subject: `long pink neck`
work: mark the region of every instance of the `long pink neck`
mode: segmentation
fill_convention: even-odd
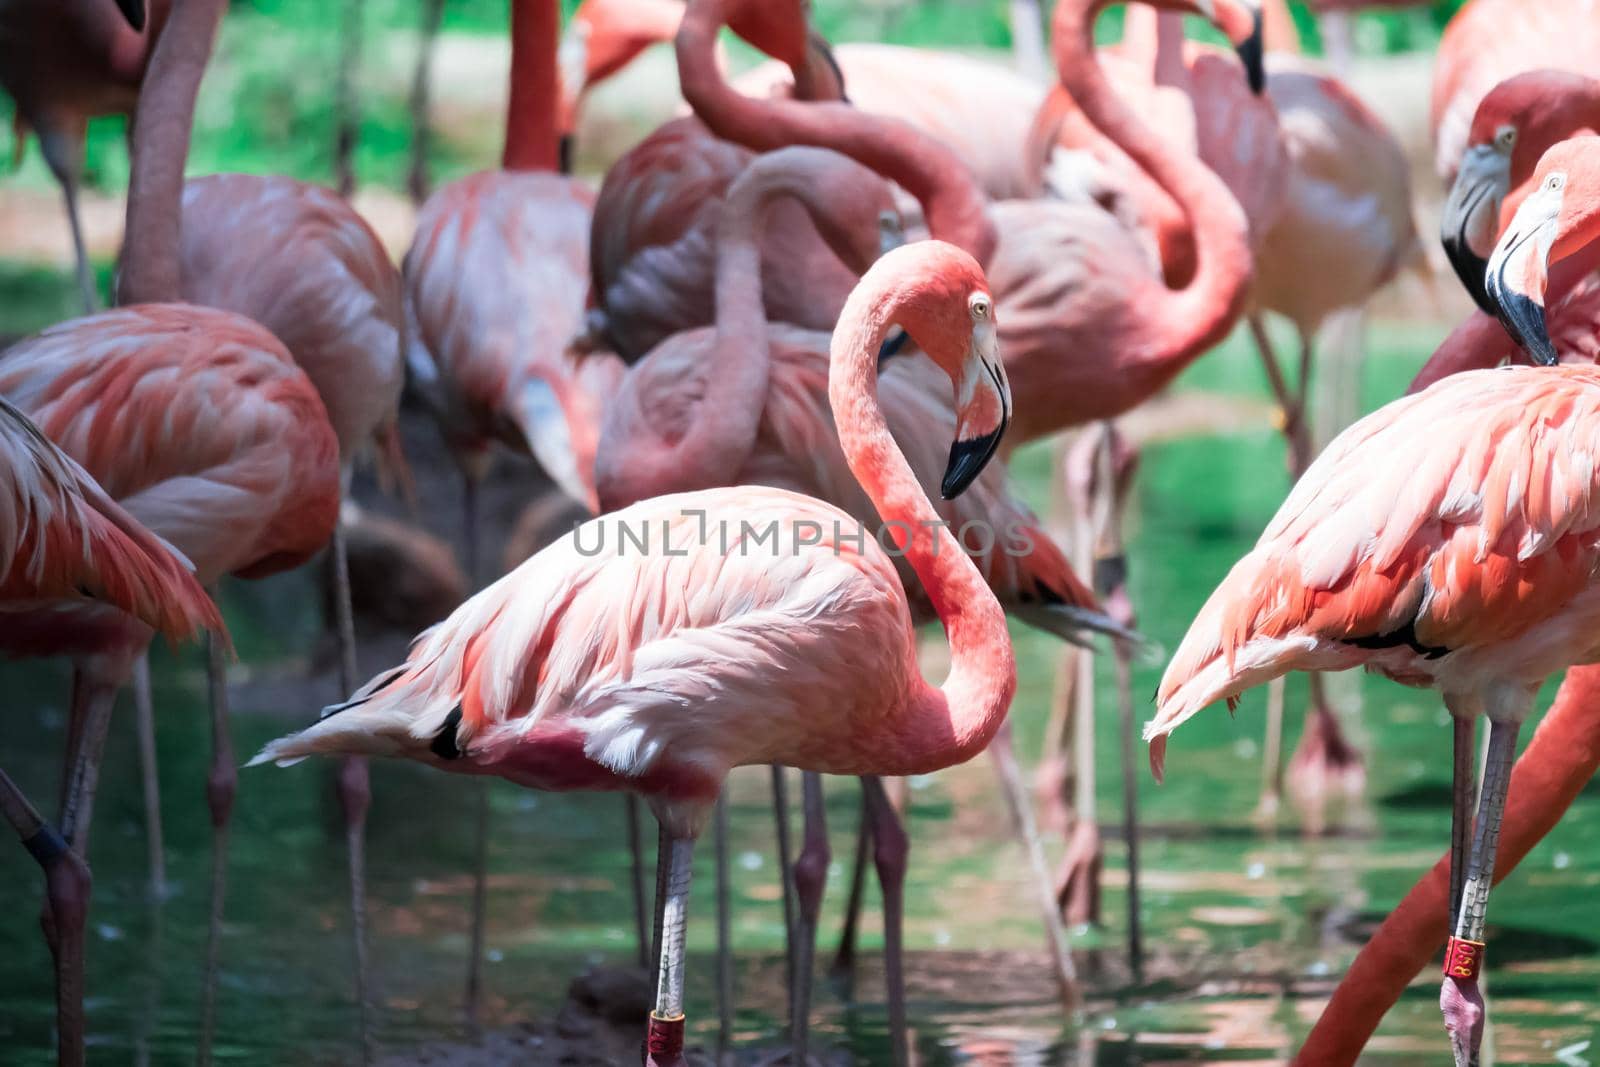
[[[1242,310],[1252,278],[1253,266],[1244,213],[1226,186],[1194,156],[1172,150],[1122,102],[1093,58],[1092,28],[1095,17],[1112,0],[1062,0],[1056,6],[1053,24],[1053,44],[1060,82],[1085,116],[1150,176],[1181,208],[1194,232],[1196,269],[1187,287],[1170,290],[1155,276],[1128,297],[1150,327],[1152,343],[1145,358],[1163,362],[1193,358],[1225,338]]]
[[[557,58],[560,29],[559,0],[511,0],[511,39],[512,51],[508,108],[502,164],[505,170],[554,171],[559,167],[558,105],[561,97]]]
[[[905,298],[918,288],[918,278],[885,271],[882,263],[857,286],[845,305],[832,338],[829,393],[840,442],[850,468],[888,528],[911,531],[905,553],[945,629],[951,648],[951,669],[942,687],[932,688],[912,669],[913,692],[902,712],[881,722],[882,735],[868,740],[891,763],[884,773],[923,773],[967,758],[984,749],[1002,724],[1015,688],[1015,666],[1004,615],[996,598],[929,501],[887,427],[877,396],[877,353]]]
[[[1124,14],[1123,52],[1151,74],[1155,84],[1175,87],[1184,85],[1187,79],[1187,69],[1184,64],[1183,52],[1185,40],[1181,13],[1160,11],[1142,4],[1132,4],[1127,7]]]
[[[736,0],[691,0],[676,38],[681,88],[697,117],[718,136],[763,153],[794,144],[832,148],[901,185],[921,203],[931,234],[965,249],[981,264],[986,263],[996,244],[995,230],[987,215],[984,197],[967,165],[942,143],[897,120],[867,114],[841,102],[805,102],[777,99],[754,100],[735,91],[725,82],[714,61],[717,33],[736,6]]]
[[[150,60],[135,117],[123,258],[117,297],[121,304],[173,302],[180,298],[180,226],[182,190],[196,98],[224,9],[224,0],[176,0]]]

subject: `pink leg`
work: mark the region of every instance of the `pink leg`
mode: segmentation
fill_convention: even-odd
[[[885,953],[885,974],[887,990],[888,1018],[895,1067],[910,1067],[909,1046],[907,1029],[903,964],[903,895],[909,843],[906,833],[884,788],[882,779],[874,776],[861,778],[871,822],[875,865],[883,897]]]
[[[1447,947],[1440,1003],[1457,1067],[1477,1067],[1486,1013],[1478,979],[1483,955],[1487,905],[1505,801],[1520,725],[1518,721],[1495,721],[1490,726],[1489,745],[1472,847],[1458,912]]]
[[[59,1067],[83,1067],[85,1051],[83,948],[91,885],[90,873],[83,859],[54,828],[45,823],[12,780],[0,770],[0,811],[46,874],[46,923],[53,932],[51,944],[56,974],[58,1050]]]
[[[864,904],[865,875],[871,841],[871,829],[864,802],[860,816],[849,891],[847,897],[844,922],[839,942],[829,976],[842,998],[848,1001],[853,999],[857,937],[860,915]]]
[[[215,1033],[217,976],[219,971],[223,913],[226,894],[227,854],[231,815],[237,789],[237,771],[228,728],[226,665],[220,641],[213,635],[208,640],[208,671],[213,749],[206,790],[213,831],[210,910],[203,982],[200,1031],[197,1062],[203,1067],[212,1063],[212,1047]]]
[[[791,1063],[805,1065],[808,1061],[809,1015],[811,1003],[811,987],[818,920],[831,855],[827,835],[825,806],[821,775],[805,771],[802,775],[804,829],[802,847],[793,868],[797,916],[794,981],[791,990]]]

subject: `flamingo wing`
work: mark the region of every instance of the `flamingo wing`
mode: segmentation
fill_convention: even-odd
[[[1156,717],[1145,728],[1146,739],[1159,739],[1207,705],[1292,670],[1336,669],[1368,663],[1403,680],[1439,682],[1452,653],[1485,653],[1557,617],[1583,591],[1597,562],[1595,465],[1600,449],[1600,369],[1575,365],[1552,370],[1518,367],[1460,373],[1383,408],[1351,426],[1310,466],[1250,554],[1237,564],[1203,607],[1161,680]],[[1544,648],[1524,670],[1534,682],[1562,665],[1563,647]]]

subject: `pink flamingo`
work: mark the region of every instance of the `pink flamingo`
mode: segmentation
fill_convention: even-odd
[[[100,114],[132,114],[149,55],[149,46],[164,24],[170,0],[17,0],[0,8],[0,85],[16,104],[18,129],[30,128],[36,133],[45,160],[62,191],[73,244],[78,284],[86,313],[92,314],[98,306],[78,211],[77,196],[82,173],[87,120]]]
[[[1453,16],[1438,44],[1431,98],[1431,121],[1434,139],[1436,171],[1446,182],[1453,181],[1463,159],[1473,119],[1480,101],[1498,84],[1517,73],[1542,68],[1568,71],[1592,76],[1600,74],[1600,24],[1592,0],[1552,0],[1531,6],[1515,0],[1471,0]]]
[[[203,585],[230,573],[254,578],[301,564],[326,544],[337,518],[339,484],[337,442],[317,392],[277,339],[259,325],[236,314],[179,303],[178,229],[182,177],[194,100],[222,11],[222,0],[179,0],[155,49],[133,133],[135,157],[120,296],[132,306],[58,325],[0,355],[0,392],[30,416],[140,521],[185,553]],[[71,823],[85,832],[113,700],[149,638],[112,634],[102,653],[81,661],[75,673],[71,738],[81,801]],[[214,640],[211,654],[213,761],[207,790],[214,828],[212,916],[203,1007],[202,1048],[209,1049],[225,875],[226,834],[236,780],[227,738],[222,647]]]
[[[91,658],[120,643],[143,645],[154,631],[176,641],[191,639],[201,630],[224,633],[219,613],[179,556],[113,501],[76,462],[50,442],[15,406],[0,398],[0,464],[6,472],[6,500],[0,514],[0,542],[6,562],[0,581],[0,646],[8,656],[59,654]],[[46,884],[46,926],[56,969],[58,1063],[80,1065],[84,1059],[83,980],[84,931],[90,896],[90,874],[81,852],[67,842],[81,843],[88,827],[82,792],[89,768],[74,776],[61,832],[44,822],[10,778],[0,771],[0,810],[44,872]]]
[[[1000,605],[935,511],[894,442],[877,399],[877,352],[892,323],[901,324],[947,375],[961,400],[948,488],[963,489],[994,451],[1010,408],[996,348],[993,305],[978,264],[955,247],[926,241],[890,252],[873,266],[847,303],[832,345],[829,396],[849,466],[882,516],[907,525],[901,545],[946,627],[954,666],[941,689],[921,679],[910,607],[890,555],[847,513],[796,492],[749,486],[654,498],[588,524],[537,555],[419,638],[406,665],[381,675],[307,731],[267,745],[256,761],[291,761],[317,753],[354,752],[410,758],[458,772],[499,775],[538,789],[630,789],[649,801],[664,830],[659,981],[649,1027],[648,1064],[682,1065],[685,914],[694,842],[710,818],[725,775],[735,766],[778,762],[833,775],[923,774],[972,758],[1001,728],[1016,682],[1013,658]],[[867,792],[886,841],[897,823],[875,778]],[[901,902],[897,878],[885,899],[887,937],[898,943]],[[662,552],[630,552],[622,539],[650,529],[661,534]],[[749,552],[751,533],[775,528],[779,550]]]
[[[192,179],[184,186],[179,279],[183,298],[201,305],[235,311],[264,326],[284,344],[318,391],[339,443],[343,486],[347,489],[355,459],[376,441],[397,477],[401,471],[397,418],[404,373],[402,342],[404,326],[400,275],[376,234],[344,198],[328,189],[284,177],[231,174]],[[356,955],[356,986],[364,1048],[371,1045],[366,976],[364,827],[371,791],[364,761],[352,759],[342,763],[336,784],[346,823]],[[342,520],[335,528],[333,543],[335,629],[340,649],[340,690],[348,693],[358,681],[345,530]]]
[[[1455,777],[1451,877],[1452,936],[1447,947],[1441,1005],[1458,1067],[1476,1061],[1486,1011],[1478,987],[1486,910],[1510,768],[1518,733],[1545,678],[1569,666],[1600,661],[1592,630],[1600,617],[1600,597],[1590,585],[1600,544],[1586,501],[1596,488],[1587,455],[1600,418],[1600,370],[1591,365],[1468,372],[1450,376],[1355,423],[1313,463],[1251,553],[1228,576],[1202,609],[1162,679],[1156,716],[1146,727],[1153,769],[1161,775],[1167,734],[1207,705],[1291,670],[1345,669],[1363,665],[1401,682],[1438,689],[1455,719]],[[1508,328],[1540,363],[1554,363],[1540,304],[1548,264],[1600,238],[1600,137],[1566,141],[1546,154],[1536,173],[1539,189],[1525,200],[1490,261],[1488,291]],[[1475,838],[1469,843],[1472,736],[1478,715],[1491,721]],[[1417,455],[1419,464],[1394,464],[1395,455]]]
[[[559,54],[561,77],[558,123],[565,140],[567,160],[571,159],[571,140],[576,133],[578,118],[590,90],[618,73],[650,46],[672,41],[685,8],[679,0],[583,0],[571,17],[561,39]]]
[[[881,252],[875,242],[852,248],[849,240],[871,229],[874,202],[825,202],[826,190],[865,184],[858,165],[832,152],[796,147],[757,157],[729,187],[718,231],[716,278],[717,326],[676,334],[632,367],[608,408],[595,475],[601,504],[609,512],[658,495],[724,486],[759,484],[793,489],[837,505],[882,536],[881,519],[851,474],[826,399],[827,338],[765,320],[757,263],[762,219],[780,197],[791,196],[803,204],[845,263],[865,272]],[[962,496],[937,507],[942,519],[965,540],[975,563],[1008,612],[1066,639],[1082,641],[1085,630],[1108,628],[1088,591],[1031,512],[1013,496],[1002,469],[989,467]],[[921,484],[935,486],[946,464],[956,416],[929,361],[896,358],[881,371],[877,390],[886,421]],[[814,940],[829,855],[819,776],[805,775],[805,843],[793,866],[797,909],[793,1058],[804,1063]],[[1055,916],[1048,876],[1013,759],[997,751],[997,765],[1036,868],[1045,914]],[[915,620],[930,621],[935,612],[913,569],[898,561]],[[1063,930],[1052,928],[1052,946],[1068,996],[1075,980]]]

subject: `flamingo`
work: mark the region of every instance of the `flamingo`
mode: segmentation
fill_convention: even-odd
[[[1483,285],[1486,261],[1503,227],[1529,192],[1531,175],[1544,152],[1556,143],[1580,133],[1600,131],[1600,80],[1566,71],[1544,69],[1518,74],[1496,85],[1480,102],[1474,113],[1458,169],[1441,212],[1441,242],[1457,274],[1481,310],[1494,314]]]
[[[794,147],[757,157],[729,187],[717,235],[717,326],[674,335],[633,366],[608,408],[595,476],[602,506],[608,512],[654,496],[726,485],[761,484],[793,489],[837,505],[881,535],[880,518],[850,473],[826,404],[826,338],[765,320],[757,262],[762,218],[785,195],[802,203],[845,263],[865,272],[880,253],[875,243],[849,248],[850,238],[870,229],[876,203],[833,200],[833,190],[863,184],[859,165],[828,150]],[[994,467],[978,478],[967,492],[938,509],[944,521],[968,543],[968,551],[1008,612],[1066,639],[1081,641],[1084,630],[1109,628],[1090,594],[1030,511],[1013,497],[1002,470]],[[878,387],[886,421],[923,485],[934,485],[948,458],[940,437],[947,437],[956,418],[929,363],[897,358],[883,368]],[[817,919],[829,859],[818,776],[807,774],[805,844],[794,863],[797,913],[793,1058],[805,1061],[809,989]],[[916,621],[929,621],[934,612],[914,572],[901,560],[899,567]],[[1021,831],[1037,867],[1046,914],[1055,915],[1038,836],[1029,819]],[[997,764],[1015,813],[1027,814],[1013,762],[996,753]],[[1064,931],[1052,927],[1052,943],[1069,996],[1074,979]]]
[[[286,177],[228,174],[193,179],[184,184],[180,276],[181,295],[195,303],[237,312],[264,326],[283,343],[318,391],[339,443],[343,485],[347,490],[356,458],[377,442],[393,467],[400,468],[397,420],[404,369],[401,341],[404,329],[400,275],[375,232],[339,193]],[[371,800],[366,763],[348,759],[336,778],[349,852],[357,990],[364,1046],[370,1046],[370,1008],[366,991],[364,823]],[[345,528],[338,523],[333,538],[335,630],[340,648],[340,691],[349,692],[358,682]]]
[[[1448,854],[1423,876],[1392,911],[1356,957],[1293,1061],[1296,1067],[1351,1067],[1381,1020],[1413,978],[1444,946],[1449,929],[1450,860]],[[1595,702],[1600,699],[1600,667],[1588,666],[1569,670],[1553,702],[1512,770],[1493,877],[1498,885],[1552,829],[1600,768],[1600,737],[1596,736]]]
[[[1145,727],[1154,772],[1162,774],[1167,734],[1206,706],[1289,671],[1367,667],[1406,684],[1438,688],[1454,720],[1455,769],[1451,877],[1452,936],[1447,946],[1441,1005],[1457,1066],[1476,1062],[1486,1012],[1478,987],[1488,897],[1515,740],[1544,679],[1567,666],[1600,662],[1600,648],[1590,635],[1600,616],[1600,598],[1590,584],[1600,546],[1588,500],[1595,486],[1589,440],[1600,425],[1600,367],[1567,365],[1551,369],[1520,367],[1454,374],[1363,419],[1341,434],[1309,468],[1258,543],[1209,598],[1162,678],[1156,716]],[[1600,138],[1584,137],[1551,148],[1534,173],[1539,188],[1525,200],[1490,259],[1488,292],[1507,327],[1540,364],[1556,362],[1541,315],[1548,260],[1565,258],[1600,237]],[[1491,720],[1475,836],[1469,843],[1473,733],[1480,714]],[[1420,455],[1419,464],[1395,464],[1396,455]]]
[[[11,402],[0,399],[0,464],[6,472],[6,502],[0,513],[0,541],[7,562],[0,583],[1,646],[8,655],[68,654],[80,659],[148,641],[153,631],[175,642],[193,638],[202,630],[224,634],[221,617],[180,556],[111,499],[82,467],[48,440]],[[74,776],[61,831],[43,821],[14,783],[0,769],[0,809],[46,876],[46,925],[56,968],[58,1063],[75,1066],[84,1062],[83,975],[84,930],[90,895],[90,874],[81,851],[68,844],[87,834],[86,768]]]
[[[497,440],[532,454],[561,489],[593,511],[592,470],[601,403],[622,371],[614,358],[593,355],[578,365],[565,351],[581,320],[588,279],[588,239],[594,195],[584,183],[558,172],[561,159],[557,106],[558,0],[516,0],[512,5],[512,61],[503,168],[476,173],[440,188],[425,202],[403,267],[412,340],[408,358],[414,378],[433,409],[463,474],[466,571],[474,586],[482,580],[476,501]],[[477,1015],[484,930],[488,793],[479,787],[480,820],[466,1004],[469,1020]]]
[[[1014,662],[1001,607],[925,495],[891,435],[877,400],[877,351],[893,323],[901,324],[948,377],[960,401],[946,490],[963,490],[994,452],[1011,406],[995,335],[993,303],[978,264],[958,248],[930,240],[891,251],[871,268],[848,300],[831,346],[829,396],[850,468],[879,512],[912,532],[899,541],[947,629],[953,666],[941,689],[920,676],[910,605],[889,554],[846,512],[792,491],[752,486],[657,497],[592,521],[529,560],[420,637],[405,665],[382,674],[311,728],[269,744],[254,761],[292,761],[318,753],[354,752],[410,758],[457,772],[500,775],[536,789],[628,789],[645,797],[664,829],[659,980],[647,1038],[648,1064],[677,1067],[682,1061],[685,915],[694,842],[710,818],[725,775],[735,766],[778,762],[833,775],[926,774],[982,752],[1001,726],[1015,686]],[[886,853],[896,821],[875,777],[867,788],[886,865],[905,860]],[[665,551],[639,553],[621,546],[625,531],[659,531]],[[900,880],[891,879],[885,904],[889,939],[899,941]],[[751,533],[774,524],[779,551],[749,550]],[[812,524],[824,532],[810,545]]]
[[[1544,68],[1600,76],[1600,9],[1594,0],[1552,0],[1531,6],[1515,0],[1471,0],[1455,13],[1437,45],[1430,114],[1437,172],[1447,183],[1453,181],[1463,159],[1474,114],[1484,96],[1505,79],[1525,71]]]
[[[74,250],[77,280],[86,315],[97,310],[97,296],[82,231],[77,198],[82,175],[85,132],[89,118],[104,114],[131,114],[145,70],[150,44],[164,23],[170,0],[15,0],[0,8],[0,86],[16,103],[18,128],[30,127],[36,133],[44,159],[61,189]]]
[[[134,128],[127,247],[118,294],[127,307],[57,325],[0,353],[0,393],[16,405],[146,526],[185,553],[202,585],[231,573],[254,578],[297,566],[327,544],[337,517],[339,480],[336,437],[315,389],[278,340],[258,324],[237,314],[179,303],[179,203],[195,96],[222,13],[222,0],[178,0],[153,53]],[[72,820],[82,849],[112,702],[142,652],[146,640],[116,643],[75,670],[72,733],[82,799]],[[202,1050],[209,1050],[225,885],[227,825],[236,780],[228,745],[221,643],[211,642],[213,760],[207,791],[213,822],[212,908],[202,1026]]]

